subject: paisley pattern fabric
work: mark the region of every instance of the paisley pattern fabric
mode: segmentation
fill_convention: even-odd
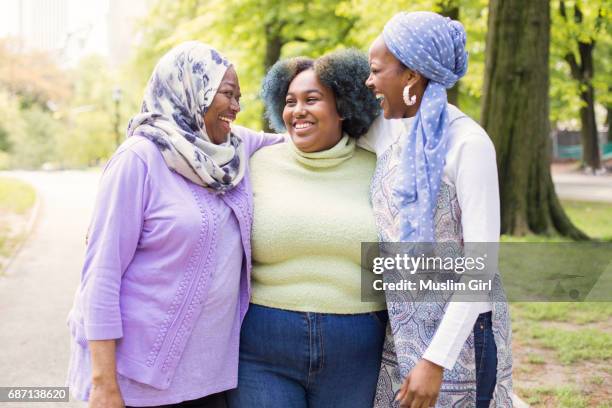
[[[446,310],[448,304],[442,298],[432,302],[411,302],[407,299],[395,299],[391,302],[387,299],[389,318],[374,406],[376,408],[400,407],[394,400],[405,376],[417,363],[428,347]],[[401,146],[395,142],[378,160],[377,166],[371,185],[371,198],[378,228],[380,242],[399,242],[401,227],[397,216],[399,210],[393,196],[393,185],[392,180],[396,180],[401,154]],[[475,407],[476,401],[475,355],[473,333],[471,333],[462,349],[453,370],[444,370],[444,377],[436,407],[442,408]],[[498,359],[497,382],[491,407],[511,408],[512,382],[511,376],[512,364],[509,314],[507,302],[493,302],[492,319]],[[434,214],[435,242],[462,242],[461,211],[454,185],[448,180],[442,179]],[[493,285],[493,291],[501,293],[501,279],[496,274]]]
[[[245,152],[242,140],[231,131],[226,144],[215,145],[208,136],[204,122],[204,116],[212,102],[225,73],[231,64],[214,49],[205,44],[195,41],[189,41],[176,46],[163,56],[157,64],[146,88],[140,114],[133,117],[128,125],[127,136],[138,135],[148,138],[158,147],[168,167],[194,183],[213,191],[224,192],[238,185],[244,176],[246,161]]]

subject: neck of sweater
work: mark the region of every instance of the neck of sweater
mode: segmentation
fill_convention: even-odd
[[[351,158],[354,153],[356,144],[354,139],[346,135],[345,133],[338,143],[329,149],[317,152],[306,153],[297,148],[290,137],[288,139],[288,144],[293,155],[297,161],[306,166],[317,168],[325,168],[334,167]]]

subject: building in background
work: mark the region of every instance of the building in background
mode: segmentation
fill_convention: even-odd
[[[22,46],[29,50],[39,50],[48,51],[54,53],[60,52],[64,45],[69,27],[69,23],[68,18],[69,0],[16,0],[17,14],[17,37],[22,41]]]
[[[140,43],[139,37],[135,34],[139,20],[146,16],[152,0],[8,0],[0,2],[0,38],[11,37],[16,39],[20,49],[24,51],[44,51],[53,56],[61,66],[75,66],[84,55],[96,54],[108,57],[111,65],[116,67],[125,64],[133,55],[134,48]]]
[[[69,0],[13,0],[0,2],[0,37],[10,37],[17,40],[16,44],[22,51],[43,51],[57,54],[63,47],[68,28]]]
[[[140,39],[135,33],[137,26],[138,20],[146,16],[148,9],[152,2],[151,0],[109,0],[107,19],[107,23],[109,58],[111,65],[115,66],[119,66],[127,62],[133,55],[135,47],[140,43]]]

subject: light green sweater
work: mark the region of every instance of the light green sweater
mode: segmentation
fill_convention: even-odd
[[[259,305],[297,311],[346,314],[362,313],[387,309],[384,303],[361,302],[361,242],[377,242],[377,233],[373,214],[369,201],[369,186],[376,162],[376,155],[355,147],[352,140],[348,149],[346,135],[339,144],[344,143],[344,149],[333,148],[328,151],[309,155],[322,158],[297,156],[291,141],[261,149],[251,158],[251,174],[254,196],[254,218],[252,234],[253,263],[252,278],[252,302]]]

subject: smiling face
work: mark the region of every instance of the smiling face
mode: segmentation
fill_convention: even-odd
[[[403,90],[406,85],[411,85],[411,96],[417,90],[413,87],[418,81],[417,75],[404,67],[401,63],[388,49],[382,37],[383,36],[379,36],[372,45],[369,51],[370,75],[366,81],[366,85],[374,92],[381,105],[386,119],[401,118],[412,116],[409,107],[403,102]]]
[[[294,143],[299,150],[308,153],[322,151],[330,148],[337,144],[342,136],[342,120],[337,110],[335,96],[332,90],[321,83],[312,68],[299,73],[291,82],[286,96],[283,114],[283,121]]]
[[[232,65],[227,70],[221,82],[217,92],[212,102],[204,116],[204,122],[207,134],[212,143],[219,144],[225,142],[230,131],[230,124],[235,120],[240,108],[239,102],[241,94],[238,77]]]

